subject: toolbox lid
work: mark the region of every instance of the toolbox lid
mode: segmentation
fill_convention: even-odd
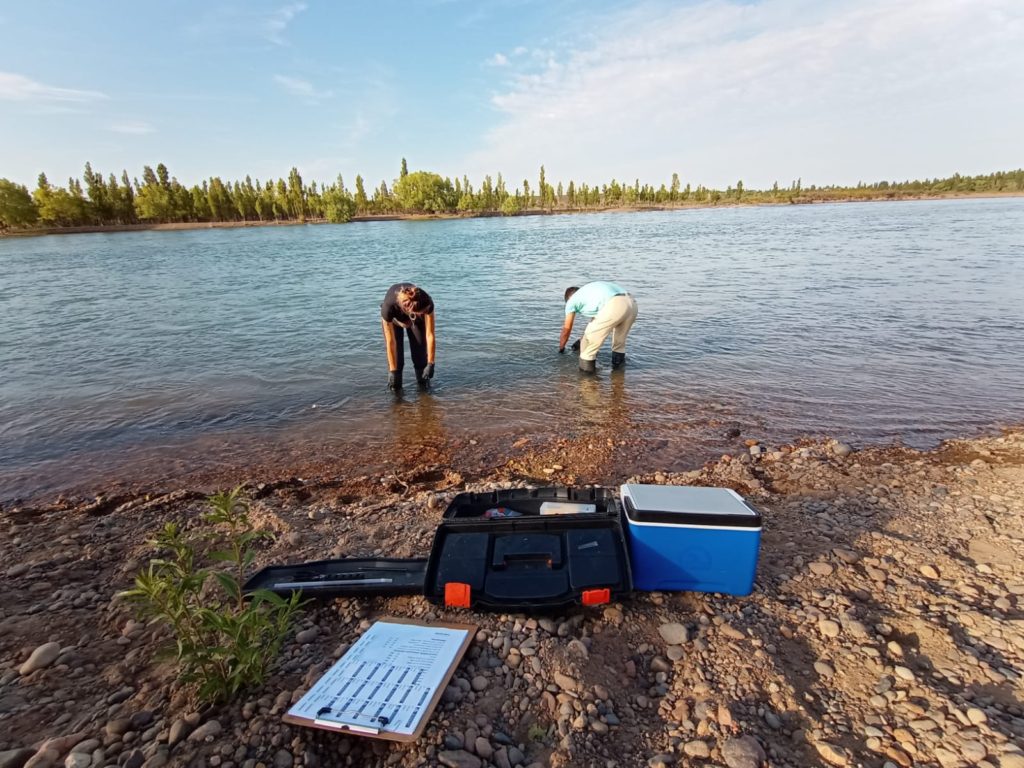
[[[294,591],[300,591],[306,597],[359,597],[422,594],[427,563],[427,558],[346,558],[267,567],[247,579],[242,592],[247,595],[259,589],[265,589],[283,596],[288,596]]]
[[[621,487],[623,504],[627,518],[632,524],[726,528],[760,529],[762,524],[761,515],[747,504],[735,491],[727,488],[634,484],[626,484]]]

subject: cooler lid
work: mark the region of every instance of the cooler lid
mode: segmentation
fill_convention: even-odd
[[[627,517],[631,522],[670,525],[692,525],[714,527],[760,528],[762,523],[760,514],[749,506],[735,491],[726,488],[633,484],[625,484],[620,488]]]

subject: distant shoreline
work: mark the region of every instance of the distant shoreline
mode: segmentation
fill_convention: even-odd
[[[983,199],[1024,197],[1024,192],[985,192],[970,193],[924,194],[920,195],[898,194],[861,198],[782,200],[775,202],[763,201],[749,202],[721,201],[717,203],[699,202],[671,205],[625,206],[545,210],[541,209],[528,209],[509,215],[491,211],[478,213],[400,214],[354,216],[348,223],[362,223],[386,221],[412,221],[518,217],[575,214],[658,212],[716,208],[759,207],[901,201],[902,202],[951,199]],[[112,233],[120,232],[250,228],[269,227],[287,227],[330,223],[325,219],[312,219],[304,221],[187,222],[152,224],[98,225],[38,228],[0,232],[0,238],[30,237],[61,234]]]

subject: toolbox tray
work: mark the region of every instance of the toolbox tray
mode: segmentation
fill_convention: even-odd
[[[599,488],[555,487],[458,494],[451,502],[435,534],[424,580],[424,594],[431,602],[445,606],[499,610],[565,608],[574,605],[599,605],[621,598],[632,590],[632,581],[618,502],[612,492]],[[595,513],[540,515],[540,505],[547,501],[590,503],[598,507]],[[521,513],[520,517],[481,518],[488,508],[505,507]]]
[[[301,591],[306,597],[385,596],[423,594],[427,558],[345,558],[279,566],[270,566],[262,569],[244,583],[243,592],[248,595],[259,589],[266,589],[279,595],[288,596],[294,591]]]

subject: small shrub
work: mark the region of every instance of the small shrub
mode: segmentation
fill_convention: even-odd
[[[159,555],[135,579],[135,587],[123,595],[137,605],[142,618],[160,620],[170,627],[175,638],[171,654],[178,665],[181,682],[194,687],[197,700],[206,703],[227,701],[244,688],[261,684],[278,653],[301,605],[298,592],[286,599],[263,589],[246,597],[242,591],[245,573],[255,557],[252,543],[271,534],[253,529],[248,514],[248,504],[238,488],[209,497],[210,510],[201,518],[206,527],[196,536],[188,537],[175,522],[166,524],[152,543]],[[224,570],[197,566],[199,541],[210,542],[215,549],[208,555],[211,561],[227,564]]]

